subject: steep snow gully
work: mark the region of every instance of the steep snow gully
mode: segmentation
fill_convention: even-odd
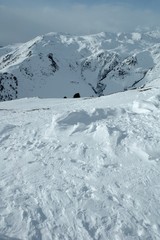
[[[160,96],[159,89],[154,88],[141,92],[134,90],[99,98],[63,99],[23,99],[0,103],[0,240],[6,240],[139,240],[160,240],[160,234],[160,126]]]

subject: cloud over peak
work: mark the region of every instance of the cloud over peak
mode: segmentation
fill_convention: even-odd
[[[62,5],[57,6],[45,5],[40,4],[36,6],[35,5],[16,6],[0,5],[0,26],[1,32],[0,39],[0,43],[7,44],[9,43],[26,41],[38,35],[53,31],[58,32],[67,32],[73,34],[88,34],[100,32],[105,31],[117,32],[126,31],[133,31],[137,26],[148,27],[157,26],[160,21],[160,17],[158,13],[157,13],[152,10],[143,10],[135,8],[134,9],[128,4],[124,5],[124,4],[119,5],[113,4],[94,4],[90,6],[87,4],[75,4],[66,6]]]

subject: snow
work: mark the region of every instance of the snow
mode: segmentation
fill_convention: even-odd
[[[160,239],[160,188],[159,184],[160,178],[160,96],[157,78],[157,87],[129,91],[98,98],[62,99],[51,99],[27,98],[0,103],[0,217],[0,239],[15,240],[58,240],[62,239],[69,240],[140,240],[149,239],[156,240]]]
[[[141,40],[141,36],[142,37],[140,33],[136,32],[132,33],[132,38],[134,41],[138,41]]]
[[[122,91],[135,87],[139,87],[146,85],[159,77],[160,71],[160,31],[157,30],[153,31],[148,30],[130,33],[102,33],[84,36],[75,36],[67,34],[57,33],[51,33],[37,37],[26,43],[0,48],[0,81],[2,76],[5,81],[10,83],[8,76],[4,76],[5,73],[11,74],[17,78],[18,83],[16,93],[14,90],[11,95],[12,99],[28,97],[54,98],[72,97],[78,92],[83,97],[100,96]],[[6,96],[10,95],[10,87],[5,87]],[[1,84],[3,89],[3,84]]]

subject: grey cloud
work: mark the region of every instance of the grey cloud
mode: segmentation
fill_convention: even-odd
[[[124,31],[130,31],[134,30],[138,26],[147,26],[149,27],[156,26],[160,19],[159,15],[152,11],[143,11],[136,9],[132,9],[128,6],[115,6],[108,4],[101,5],[95,5],[90,7],[85,5],[75,5],[71,7],[66,8],[62,7],[36,7],[28,8],[30,7],[18,8],[14,7],[0,6],[0,44],[6,44],[16,42],[21,42],[29,40],[35,36],[54,31],[57,32],[65,32],[73,34],[87,34],[100,32],[105,31],[119,32]]]

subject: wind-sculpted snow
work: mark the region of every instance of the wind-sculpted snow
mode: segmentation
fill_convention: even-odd
[[[81,97],[101,96],[123,91],[144,86],[149,83],[158,78],[160,73],[160,32],[156,31],[145,32],[123,33],[103,33],[85,36],[73,36],[65,34],[52,33],[37,37],[26,43],[0,48],[0,74],[11,74],[17,78],[18,83],[17,90],[17,95],[13,94],[12,98],[6,94],[5,97],[0,89],[0,95],[1,101],[25,97],[35,97],[37,96],[42,98],[51,97],[63,98],[64,97],[73,97],[75,93],[79,93]],[[5,78],[5,92],[10,91],[10,81]]]
[[[155,240],[160,240],[160,212],[159,208],[160,202],[160,191],[159,187],[160,175],[160,100],[159,89],[154,88],[144,91],[134,90],[105,97],[87,99],[83,98],[79,99],[24,99],[0,103],[0,217],[0,239],[6,240],[58,240],[62,239],[69,240],[142,240],[146,239]]]

